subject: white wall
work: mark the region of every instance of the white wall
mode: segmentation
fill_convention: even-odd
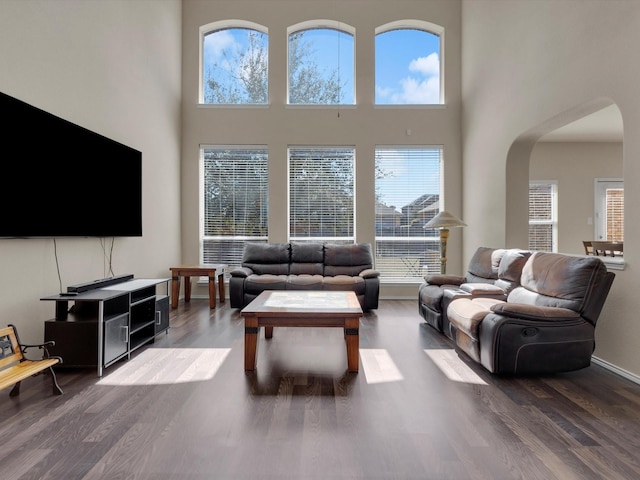
[[[635,291],[640,275],[636,267],[640,259],[640,218],[632,213],[639,203],[640,165],[640,98],[637,87],[640,83],[640,64],[637,60],[637,46],[640,42],[640,3],[614,0],[570,1],[545,0],[532,1],[464,0],[462,9],[463,41],[463,183],[464,187],[463,214],[468,225],[464,237],[464,252],[467,259],[478,244],[520,246],[526,239],[526,197],[531,150],[542,134],[614,102],[620,109],[624,126],[622,157],[625,186],[625,271],[616,271],[616,278],[596,330],[596,357],[634,375],[640,375],[640,323],[637,319],[640,299]]]
[[[138,277],[168,277],[171,264],[180,261],[179,185],[181,74],[181,0],[109,0],[1,0],[0,5],[0,91],[20,99],[82,126],[142,151],[143,155],[143,238],[116,238],[113,253],[113,270],[116,275],[130,273]],[[54,316],[54,303],[39,300],[70,285],[108,276],[109,271],[99,239],[57,239],[57,257],[61,279],[59,283],[53,239],[0,239],[0,325],[15,323],[24,342],[42,341],[43,322]],[[39,136],[34,132],[33,143],[16,156],[7,152],[0,153],[0,162],[28,161]],[[3,188],[23,188],[8,178],[3,178]],[[109,165],[95,165],[97,174]],[[67,213],[64,221],[73,221],[73,214]],[[117,185],[112,191],[103,194],[117,194]],[[5,204],[2,208],[20,208]]]
[[[184,2],[183,31],[183,137],[182,192],[183,258],[188,263],[199,261],[198,194],[199,144],[255,144],[268,146],[270,166],[269,201],[269,235],[271,241],[287,241],[287,215],[275,212],[287,212],[287,145],[292,144],[329,145],[356,145],[356,241],[375,243],[374,188],[374,150],[376,145],[444,145],[444,196],[446,209],[458,215],[461,207],[460,94],[460,4],[457,0],[420,2],[405,0],[371,2],[366,0],[334,1],[277,0],[189,0]],[[270,57],[269,62],[270,106],[251,108],[198,107],[199,26],[226,19],[238,19],[257,23],[268,28]],[[374,46],[375,28],[390,22],[405,19],[424,20],[444,27],[444,49],[446,107],[374,108]],[[329,19],[343,22],[355,28],[357,106],[338,109],[286,107],[286,30],[288,26],[312,19]],[[457,231],[450,234],[448,272],[462,272],[460,253],[462,235]],[[381,297],[397,296],[417,299],[417,283],[399,287],[381,286]]]
[[[583,240],[591,240],[595,238],[593,221],[594,213],[594,178],[623,178],[622,159],[622,144],[615,142],[581,142],[577,143],[561,142],[538,142],[534,147],[531,155],[530,172],[530,180],[556,180],[558,188],[558,252],[584,255]],[[592,223],[588,223],[591,217]]]

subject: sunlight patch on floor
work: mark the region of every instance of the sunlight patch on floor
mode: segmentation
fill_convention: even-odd
[[[107,375],[98,381],[96,385],[124,386],[137,385],[172,384],[203,381],[213,378],[231,350],[230,348],[149,348],[125,363],[112,373]]]
[[[440,369],[450,380],[458,382],[469,383],[483,385],[488,384],[483,380],[468,366],[461,360],[455,350],[451,349],[427,349],[424,350],[427,355]]]
[[[364,373],[368,384],[391,382],[403,380],[403,377],[386,349],[360,349],[360,357]]]

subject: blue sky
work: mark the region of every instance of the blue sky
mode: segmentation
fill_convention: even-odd
[[[376,104],[440,104],[440,40],[438,36],[420,30],[400,29],[386,32],[376,36],[375,97]],[[354,60],[354,42],[352,36],[336,30],[324,29],[314,29],[305,31],[305,37],[312,45],[313,59],[320,69],[328,71],[337,70],[340,75],[341,83],[346,82],[345,91],[352,92],[353,88]],[[246,47],[246,33],[241,29],[227,29],[205,36],[204,53],[205,64],[220,63],[223,51],[242,50]],[[342,100],[348,104],[354,101],[350,94]]]

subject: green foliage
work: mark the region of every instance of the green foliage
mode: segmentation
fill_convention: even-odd
[[[326,72],[321,71],[318,65],[311,60],[313,53],[312,46],[304,40],[303,33],[297,33],[290,36],[289,41],[289,104],[339,104],[342,99],[341,86],[338,79],[338,73],[336,69]]]
[[[222,61],[211,66],[210,74],[205,83],[205,102],[217,104],[264,104],[268,102],[268,54],[264,40],[264,34],[256,31],[249,31],[248,36],[249,43],[246,50],[240,51],[225,49],[222,53]],[[224,81],[216,80],[216,78],[224,79]]]

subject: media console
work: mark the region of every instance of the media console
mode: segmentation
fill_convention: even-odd
[[[45,341],[53,340],[56,344],[50,348],[50,354],[62,357],[63,363],[59,367],[97,367],[98,376],[102,376],[103,369],[124,358],[130,358],[131,353],[142,346],[153,342],[158,334],[169,329],[169,286],[170,278],[152,279],[136,279],[130,274],[67,287],[72,296],[64,293],[41,298],[42,301],[55,301],[55,318],[45,321]]]

